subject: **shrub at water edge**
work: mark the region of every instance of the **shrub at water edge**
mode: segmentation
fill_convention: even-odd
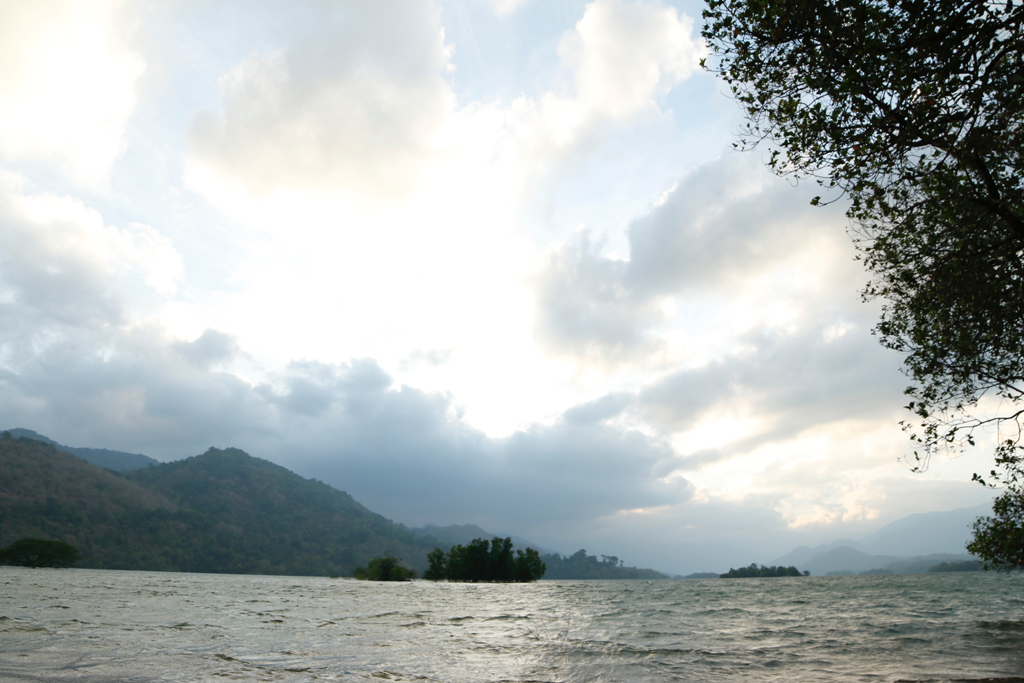
[[[81,558],[77,548],[65,542],[32,538],[27,538],[19,540],[0,550],[0,564],[37,568],[42,567],[69,567]]]
[[[400,565],[402,559],[389,555],[372,559],[365,568],[360,566],[355,569],[353,574],[355,578],[363,580],[384,581],[407,581],[416,577],[416,572]]]

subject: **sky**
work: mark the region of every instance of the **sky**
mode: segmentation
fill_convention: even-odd
[[[569,554],[580,548],[669,572],[717,571],[781,555],[795,546],[862,536],[904,515],[976,505],[992,498],[970,475],[989,468],[992,434],[983,435],[976,453],[935,459],[924,474],[909,471],[900,355],[882,348],[871,334],[882,304],[859,296],[867,277],[848,235],[843,200],[812,208],[817,185],[774,176],[764,166],[768,148],[734,150],[743,117],[724,83],[702,69],[701,2],[630,0],[259,0],[5,1],[0,26],[0,415],[6,427],[28,427],[68,445],[112,448],[172,460],[231,445],[347,491],[369,508],[405,525],[474,524]]]

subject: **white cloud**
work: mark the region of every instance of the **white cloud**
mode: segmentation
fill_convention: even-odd
[[[671,89],[695,73],[704,50],[702,41],[694,36],[692,19],[658,3],[632,2],[621,0],[596,0],[588,5],[581,20],[563,36],[558,45],[561,69],[568,75],[571,86],[564,92],[554,88],[538,97],[521,96],[509,104],[507,111],[507,128],[514,145],[514,154],[525,175],[537,175],[577,153],[589,154],[602,136],[617,127],[624,127],[646,116],[662,116],[661,102]]]
[[[534,322],[537,339],[548,352],[587,364],[599,363],[611,367],[645,362],[659,368],[692,366],[736,349],[742,337],[754,329],[800,330],[825,308],[840,326],[870,314],[855,296],[862,276],[842,228],[846,221],[839,212],[807,206],[802,190],[772,176],[749,156],[728,155],[695,168],[653,206],[628,224],[628,260],[603,254],[602,244],[584,229],[566,244],[553,245],[539,260],[533,281],[537,313]]]
[[[173,293],[182,271],[181,257],[167,238],[148,226],[133,223],[122,229],[105,224],[101,215],[78,200],[51,194],[30,194],[24,190],[22,177],[5,172],[0,177],[0,287],[5,303],[0,305],[8,322],[6,338],[16,330],[26,332],[34,328],[44,336],[53,324],[98,329],[127,322],[129,300],[142,294],[134,283],[143,284],[160,295]]]
[[[119,1],[40,0],[31,2],[8,0],[0,4],[0,140],[0,159],[10,162],[41,161],[54,164],[76,182],[92,188],[104,188],[111,165],[123,150],[124,124],[136,105],[135,84],[146,65],[124,40],[132,31]]]
[[[487,0],[497,15],[506,15],[514,12],[525,4],[530,0]]]
[[[338,188],[352,192],[389,196],[402,193],[418,176],[421,164],[433,154],[433,144],[454,104],[450,89],[441,76],[449,56],[440,22],[440,11],[433,3],[416,0],[391,0],[369,3],[352,0],[321,8],[320,26],[282,51],[252,54],[221,79],[223,111],[201,113],[191,131],[192,156],[187,172],[188,185],[208,194],[208,184],[227,183],[258,193],[280,188]]]
[[[623,0],[596,0],[590,4],[574,30],[565,36],[559,46],[559,54],[572,72],[578,100],[588,108],[617,120],[625,119],[645,109],[655,109],[658,98],[667,94],[672,87],[687,78],[699,68],[699,60],[704,54],[703,43],[693,38],[693,21],[673,8],[654,3],[634,2]]]

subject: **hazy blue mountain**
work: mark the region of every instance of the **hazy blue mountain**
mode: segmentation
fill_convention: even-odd
[[[966,553],[955,554],[939,553],[899,560],[882,567],[898,574],[907,573],[925,573],[931,568],[942,563],[950,563],[967,562],[977,559]]]
[[[993,507],[988,503],[977,506],[937,512],[911,514],[887,525],[861,540],[855,547],[868,553],[898,555],[902,557],[944,553],[961,555],[965,553],[965,546],[971,536],[971,525],[978,517],[990,515]]]
[[[800,569],[810,571],[812,575],[821,575],[835,571],[846,570],[858,573],[869,570],[884,567],[901,559],[897,556],[873,555],[856,550],[847,546],[828,549],[799,565]]]
[[[848,571],[854,573],[861,573],[873,570],[887,570],[887,573],[901,574],[912,573],[924,573],[930,568],[943,562],[954,562],[970,560],[971,556],[965,553],[956,554],[938,553],[909,557],[902,557],[890,555],[874,555],[862,552],[846,546],[825,550],[803,564],[801,568],[810,571],[812,575],[822,575],[834,572]]]
[[[843,539],[830,543],[824,544],[813,547],[803,546],[799,546],[785,555],[770,562],[769,566],[773,565],[778,566],[795,566],[803,568],[805,564],[817,556],[839,547],[857,548],[857,542],[847,539]]]
[[[23,428],[16,428],[2,431],[9,431],[14,438],[24,437],[50,444],[55,446],[60,450],[71,454],[99,467],[120,471],[139,469],[159,464],[159,461],[142,454],[103,449],[78,447],[73,447],[61,444],[32,430]]]
[[[423,527],[413,528],[412,532],[420,536],[431,536],[446,548],[458,544],[465,545],[475,539],[481,538],[489,540],[495,537],[510,537],[514,546],[518,549],[532,548],[543,554],[549,554],[554,552],[517,536],[490,532],[485,530],[478,526],[470,524],[441,526],[433,524],[429,524]]]
[[[898,565],[896,573],[911,573],[905,567],[916,566],[935,558],[947,557],[959,560],[968,558],[964,548],[971,535],[970,527],[974,520],[991,512],[991,504],[982,505],[946,511],[912,514],[894,521],[860,540],[843,539],[814,547],[801,546],[769,563],[777,565],[794,565],[818,575],[830,571],[849,570],[857,572],[888,567],[898,561],[916,560],[912,565]],[[932,564],[948,560],[936,559]],[[863,566],[867,562],[872,562],[872,566]],[[926,571],[926,567],[912,571]]]

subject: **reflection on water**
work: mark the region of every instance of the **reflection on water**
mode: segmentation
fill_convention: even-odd
[[[133,572],[0,568],[0,680],[5,681],[357,681],[893,681],[1011,680],[1024,672],[1024,577],[962,574],[637,582],[545,582],[509,585],[360,582],[340,579]]]

